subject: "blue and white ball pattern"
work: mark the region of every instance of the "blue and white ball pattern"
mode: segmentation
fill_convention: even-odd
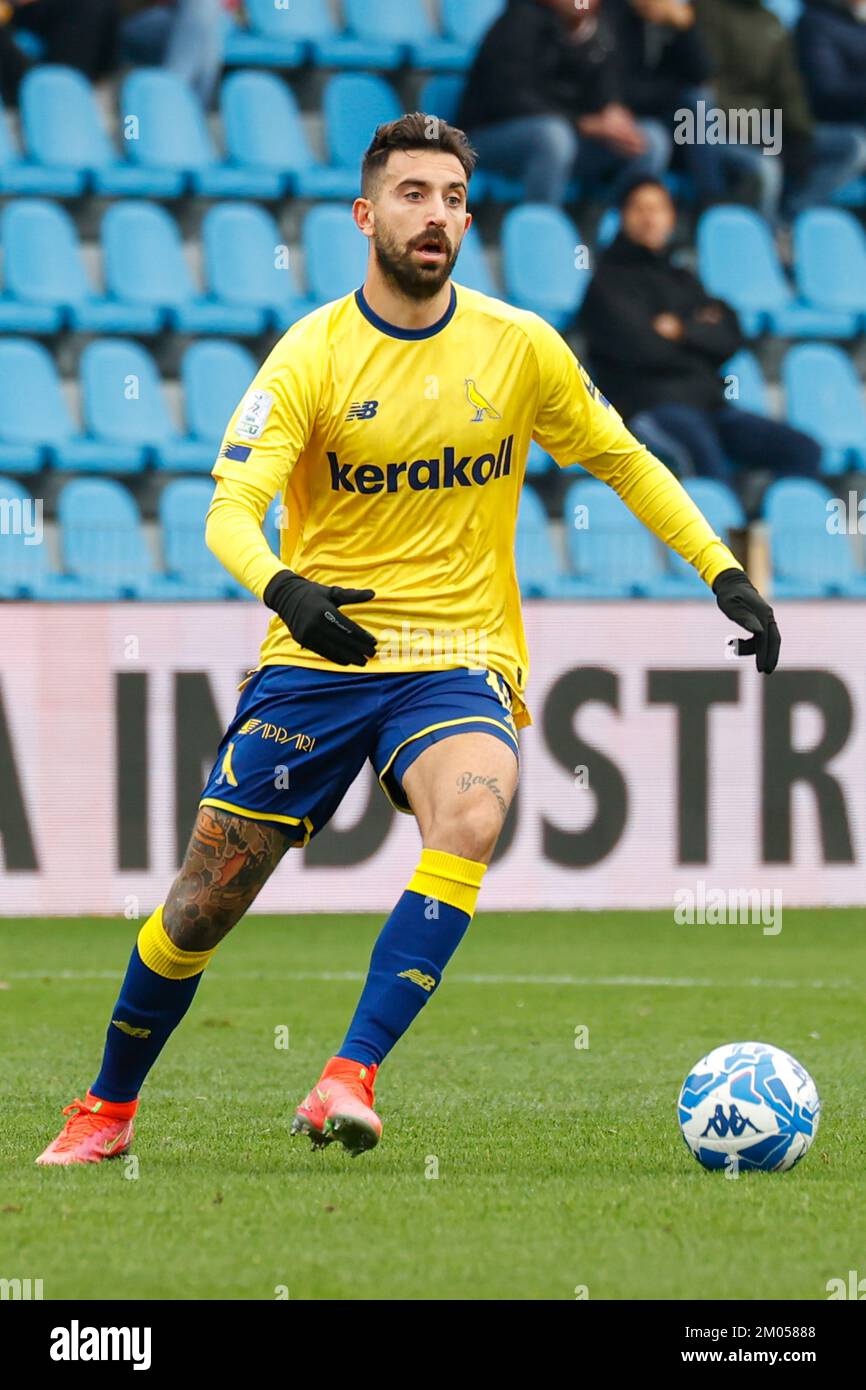
[[[802,1065],[782,1049],[756,1042],[743,1042],[718,1047],[701,1059],[692,1069],[683,1084],[678,1101],[678,1116],[684,1140],[698,1161],[710,1169],[728,1168],[784,1171],[794,1166],[808,1150],[817,1131],[821,1106],[814,1081]]]

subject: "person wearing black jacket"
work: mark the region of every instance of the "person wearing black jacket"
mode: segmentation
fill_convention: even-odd
[[[863,130],[866,126],[866,9],[861,0],[807,0],[795,32],[800,65],[814,113],[819,120],[836,123],[849,122]]]
[[[731,403],[736,399],[736,380],[720,376],[720,368],[744,342],[735,312],[727,304],[708,295],[692,271],[673,265],[669,249],[677,215],[667,190],[658,181],[644,180],[629,190],[622,203],[622,231],[601,256],[582,307],[581,324],[587,339],[587,355],[596,384],[617,406],[632,431],[682,474],[693,473],[736,484],[739,469],[764,469],[784,475],[814,476],[820,471],[820,446],[809,435]]]
[[[637,118],[653,118],[670,129],[686,110],[691,110],[697,123],[700,110],[712,105],[711,79],[713,68],[696,19],[696,10],[690,0],[605,0],[605,17],[614,33],[622,81],[632,109]],[[725,170],[716,145],[691,141],[675,145],[674,157],[691,176],[696,199],[701,206],[720,200],[725,190]]]
[[[614,32],[602,11],[602,0],[586,0],[578,9],[572,0],[512,0],[484,38],[466,81],[457,120],[477,148],[480,169],[522,180],[525,199],[561,205],[566,200],[569,181],[576,176],[592,181],[613,180],[609,196],[616,197],[620,189],[639,175],[661,175],[669,161],[673,141],[661,121],[637,119],[626,104]]]

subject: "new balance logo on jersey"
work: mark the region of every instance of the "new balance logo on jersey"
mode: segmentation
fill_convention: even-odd
[[[474,458],[470,455],[459,457],[452,446],[445,447],[441,457],[417,459],[412,462],[389,463],[384,466],[370,463],[341,465],[335,451],[328,451],[332,490],[364,494],[399,491],[401,478],[410,490],[421,491],[485,484],[492,479],[504,477],[510,474],[514,437],[512,433],[500,441],[496,455],[487,452]]]
[[[377,400],[368,400],[366,401],[352,403],[349,412],[345,418],[347,421],[354,420],[364,420],[372,418],[376,416],[379,403]]]

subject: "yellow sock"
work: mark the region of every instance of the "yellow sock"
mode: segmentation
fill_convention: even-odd
[[[424,848],[417,868],[407,886],[408,890],[443,902],[468,914],[470,920],[474,914],[481,882],[487,866],[482,863],[468,859],[443,851]]]
[[[137,939],[138,951],[142,961],[150,969],[161,976],[172,979],[187,979],[202,972],[217,948],[195,952],[183,950],[175,945],[168,936],[163,923],[163,905],[159,905],[143,925]]]

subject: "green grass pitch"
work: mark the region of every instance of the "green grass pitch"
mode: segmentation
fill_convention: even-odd
[[[479,913],[436,995],[381,1069],[376,1097],[385,1132],[377,1150],[353,1160],[336,1144],[319,1154],[287,1133],[294,1109],[342,1038],[381,918],[372,916],[248,917],[219,949],[190,1012],[144,1087],[132,1164],[123,1159],[82,1169],[37,1169],[32,1160],[60,1127],[59,1108],[83,1092],[96,1073],[105,1026],[134,936],[135,923],[94,920],[0,920],[0,1277],[42,1278],[45,1298],[106,1299],[301,1299],[574,1299],[581,1285],[592,1299],[826,1299],[826,1281],[863,1267],[866,1242],[863,1047],[866,940],[860,911],[786,911],[782,933],[765,938],[759,926],[677,926],[668,913]],[[746,1174],[735,1180],[703,1171],[687,1151],[675,1121],[675,1095],[688,1069],[713,1045],[738,1040],[767,1041],[791,1051],[816,1078],[824,1109],[817,1139],[807,1157],[788,1174]],[[588,1028],[588,1048],[574,1047],[579,1026]],[[289,1048],[274,1046],[287,1027]]]

